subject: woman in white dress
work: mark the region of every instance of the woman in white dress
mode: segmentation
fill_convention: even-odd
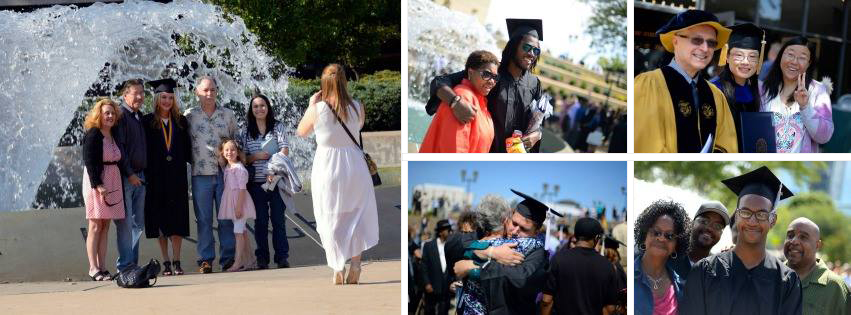
[[[376,200],[371,178],[362,151],[348,135],[339,121],[343,121],[350,132],[356,136],[365,122],[365,113],[361,105],[353,100],[346,90],[347,81],[343,68],[337,64],[330,64],[322,71],[320,91],[312,96],[308,107],[296,131],[300,137],[307,137],[315,131],[317,146],[312,167],[311,182],[312,200],[317,227],[326,255],[327,263],[334,271],[334,283],[358,283],[361,270],[361,253],[378,243],[378,224]],[[347,276],[345,264],[350,257],[351,262]]]

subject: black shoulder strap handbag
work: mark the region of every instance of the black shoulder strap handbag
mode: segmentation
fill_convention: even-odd
[[[346,125],[332,108],[331,109],[329,105],[329,109],[334,115],[338,121],[346,132],[349,137],[356,145],[362,152],[370,174],[371,174],[373,185],[376,186],[381,185],[381,181],[376,164],[373,160],[369,154],[363,151],[362,140],[362,136],[360,130],[359,133],[360,143],[356,141],[352,134],[346,126]]]
[[[156,282],[156,278],[160,271],[160,265],[159,261],[155,259],[151,259],[149,263],[144,266],[133,266],[119,273],[116,278],[116,283],[119,287],[126,288],[144,288],[153,286]],[[153,283],[149,280],[154,280]]]

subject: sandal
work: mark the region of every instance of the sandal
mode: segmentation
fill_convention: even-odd
[[[173,260],[174,270],[174,275],[183,275],[184,273],[183,269],[181,268],[180,261],[178,260],[174,261]]]
[[[103,279],[102,271],[99,271],[93,274],[88,274],[92,280],[93,281],[102,281]]]
[[[108,270],[104,270],[99,273],[103,276],[102,277],[101,280],[98,281],[109,281],[113,280],[113,277]]]
[[[164,262],[163,263],[163,268],[162,275],[165,276],[170,276],[172,275],[171,262],[167,261],[166,261]]]
[[[361,267],[350,267],[345,281],[346,284],[357,284],[359,283],[359,279],[361,272]]]
[[[343,270],[334,272],[333,284],[338,285],[340,285],[344,283],[344,276],[346,272],[345,268],[344,266]]]

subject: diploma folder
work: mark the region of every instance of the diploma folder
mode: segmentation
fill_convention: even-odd
[[[769,112],[742,112],[740,115],[742,132],[741,137],[742,148],[744,153],[776,153],[776,140],[775,131],[772,120],[773,113]]]

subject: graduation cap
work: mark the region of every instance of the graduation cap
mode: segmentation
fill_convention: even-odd
[[[740,197],[751,194],[765,197],[772,202],[772,210],[776,208],[778,202],[794,195],[766,166],[765,166],[742,175],[735,177],[726,179],[722,181],[728,188]]]
[[[174,90],[178,83],[172,79],[169,78],[165,79],[158,80],[146,82],[154,89],[154,93],[158,93],[162,92],[169,93],[174,93]]]
[[[543,203],[534,198],[516,190],[511,189],[511,191],[524,199],[516,207],[516,211],[524,217],[533,221],[538,225],[542,224],[546,218],[547,212],[549,212],[557,216],[562,217],[561,214],[553,210]]]
[[[543,41],[542,20],[540,19],[506,19],[506,23],[509,35],[509,39],[524,35],[530,35],[542,41]]]
[[[712,27],[716,30],[717,34],[718,45],[715,49],[726,44],[730,36],[731,30],[723,26],[718,22],[718,18],[714,15],[705,11],[699,10],[687,10],[675,16],[657,31],[656,35],[660,36],[660,41],[668,52],[674,53],[673,43],[673,39],[676,33],[695,26],[702,25],[707,25]]]
[[[617,250],[621,245],[626,246],[623,242],[621,242],[616,239],[610,234],[606,234],[605,237],[605,248],[609,248]]]
[[[729,27],[732,31],[728,43],[723,46],[719,61],[719,66],[724,66],[727,62],[727,57],[729,49],[736,48],[754,50],[759,50],[759,59],[755,74],[759,74],[761,69],[766,41],[765,40],[765,31],[750,22],[737,25]]]

